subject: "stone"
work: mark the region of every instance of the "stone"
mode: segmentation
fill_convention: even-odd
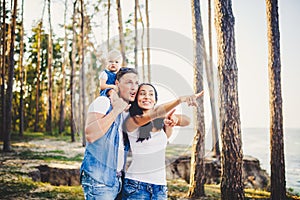
[[[268,189],[269,185],[270,178],[266,171],[266,170],[261,169],[260,165],[259,160],[253,157],[249,156],[244,156],[243,161],[243,180],[245,188],[262,189]],[[191,156],[184,155],[179,157],[172,162],[167,166],[167,179],[182,178],[188,183],[190,178],[190,164]],[[221,180],[221,164],[219,160],[210,156],[206,157],[204,162],[205,164],[205,184],[219,184]]]
[[[41,165],[36,168],[39,170],[40,174],[40,181],[43,182],[47,182],[51,184],[52,185],[58,186],[60,185],[75,186],[80,185],[79,174],[79,168],[73,168],[62,166],[63,165],[57,166]],[[33,176],[32,179],[34,180]]]

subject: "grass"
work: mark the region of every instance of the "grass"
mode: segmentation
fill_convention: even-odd
[[[11,136],[13,140],[12,145],[16,149],[12,152],[7,154],[4,152],[0,158],[0,189],[1,199],[52,199],[79,200],[84,199],[81,186],[54,186],[49,184],[49,183],[35,182],[24,172],[20,171],[20,165],[4,165],[5,159],[36,160],[41,160],[49,163],[54,162],[65,162],[63,161],[81,162],[83,155],[79,154],[69,158],[63,150],[55,150],[35,151],[36,147],[33,145],[26,142],[33,140],[41,140],[46,139],[64,141],[70,142],[70,136],[53,136],[42,133],[32,133],[26,132],[23,138],[21,139],[15,136]],[[189,185],[182,179],[168,180],[169,200],[180,199],[186,199],[189,187]],[[200,199],[218,200],[221,199],[220,190],[220,185],[205,185],[205,191],[206,197]],[[270,193],[266,191],[255,190],[251,189],[245,189],[245,199],[260,199],[262,200],[270,198]],[[181,148],[170,146],[166,153],[171,156],[180,153],[184,154],[189,151],[188,147],[183,153]],[[295,199],[300,200],[299,193],[297,196],[292,194],[293,190],[288,188],[289,194],[288,200]]]
[[[81,162],[82,160],[82,156],[81,154],[77,154],[76,156],[70,158],[63,155],[64,153],[63,151],[50,151],[40,152],[36,152],[29,150],[26,150],[17,155],[20,157],[20,158],[25,160],[28,159],[35,160],[33,159],[39,160],[43,160],[48,162],[55,161],[68,161]],[[62,154],[62,155],[58,155],[58,154]]]
[[[23,137],[20,137],[18,133],[12,133],[11,136],[11,141],[16,142],[27,142],[33,140],[37,140],[50,139],[59,141],[63,141],[70,142],[71,140],[71,135],[66,133],[60,133],[62,134],[56,133],[52,134],[45,132],[24,132],[23,135]],[[75,137],[75,141],[80,141],[81,140],[79,136],[76,133]]]
[[[188,185],[184,180],[180,179],[178,179],[174,180],[168,181],[168,189],[169,199],[173,200],[174,199],[179,199],[186,198],[188,193],[188,189],[189,189]],[[251,189],[245,189],[245,199],[249,200],[256,199],[265,200],[269,200],[270,198],[270,193],[266,191]],[[204,190],[205,188],[205,194],[207,196],[201,199],[214,200],[221,200],[220,185],[212,185],[206,184]],[[299,194],[298,196],[294,195],[288,192],[288,196],[287,200],[300,200]]]
[[[37,182],[32,181],[31,178],[12,173],[7,174],[7,173],[0,172],[0,188],[1,198],[10,200],[11,199],[56,199],[75,200],[84,199],[83,197],[82,188],[79,186],[53,186],[47,183]]]

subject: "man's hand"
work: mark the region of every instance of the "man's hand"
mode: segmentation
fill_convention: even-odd
[[[131,105],[126,102],[121,98],[116,95],[112,95],[108,98],[110,98],[113,109],[118,113],[120,113],[124,111],[124,110],[128,110],[130,106]]]

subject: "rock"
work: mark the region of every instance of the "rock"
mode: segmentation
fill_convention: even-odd
[[[40,182],[41,180],[41,175],[40,170],[36,169],[34,170],[32,170],[28,172],[28,176],[31,177],[32,180],[36,182]]]
[[[268,189],[270,177],[265,170],[261,169],[260,165],[259,160],[250,156],[244,156],[243,163],[243,179],[245,188],[264,189]],[[188,183],[190,178],[190,162],[191,156],[184,155],[176,159],[167,166],[167,179],[182,178]],[[219,184],[221,179],[221,164],[219,160],[215,158],[211,157],[205,157],[205,183],[210,184]]]
[[[259,160],[253,157],[249,156],[244,156],[243,163],[243,177],[245,188],[263,189],[267,189],[269,186],[270,177],[269,176],[266,171],[266,170],[261,169],[260,165]]]
[[[45,182],[47,182],[53,185],[59,186],[60,185],[66,185],[71,186],[80,185],[79,176],[79,168],[75,167],[76,168],[71,168],[68,166],[57,165],[57,166],[40,165],[36,168],[39,170],[40,174],[40,181]],[[31,176],[33,180],[37,178],[33,177],[38,177],[37,173],[32,173],[33,176]]]

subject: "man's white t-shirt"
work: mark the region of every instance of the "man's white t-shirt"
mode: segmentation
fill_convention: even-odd
[[[117,168],[117,172],[119,172],[123,169],[124,163],[124,149],[123,134],[122,125],[129,113],[127,112],[123,112],[121,113],[120,126],[118,127],[119,137],[119,142],[118,155]],[[90,105],[88,110],[88,114],[90,112],[94,112],[106,115],[107,112],[110,106],[110,101],[108,97],[102,96],[98,96]]]

